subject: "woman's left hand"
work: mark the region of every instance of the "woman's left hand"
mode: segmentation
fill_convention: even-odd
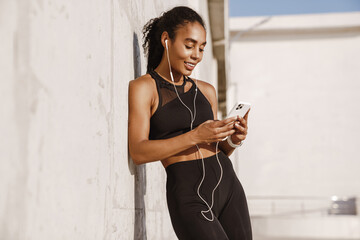
[[[248,130],[247,122],[248,118],[248,113],[249,115],[250,110],[245,114],[244,118],[241,118],[238,116],[234,123],[235,133],[230,136],[233,143],[236,144],[240,144],[240,142],[246,139],[246,137]]]

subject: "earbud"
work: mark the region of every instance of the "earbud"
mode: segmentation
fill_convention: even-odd
[[[168,41],[166,38],[165,43],[166,47],[167,51],[166,51],[168,63],[169,65],[170,74],[172,82],[174,82],[173,74],[172,74],[170,61],[169,56],[169,54],[167,42]]]

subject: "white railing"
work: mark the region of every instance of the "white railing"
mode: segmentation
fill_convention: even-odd
[[[247,196],[250,215],[253,217],[280,216],[301,215],[307,216],[312,215],[324,216],[328,215],[328,213],[332,205],[332,201],[333,197],[306,196],[305,196]],[[360,207],[359,197],[355,197],[358,199],[357,204],[357,208],[359,211]]]

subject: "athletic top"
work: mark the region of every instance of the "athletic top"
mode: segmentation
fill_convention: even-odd
[[[155,81],[159,98],[159,103],[155,112],[150,119],[150,129],[149,138],[150,140],[161,139],[165,139],[177,136],[190,131],[191,115],[189,111],[180,101],[174,89],[174,84],[169,82],[164,79],[155,71],[150,71],[149,73]],[[193,130],[202,123],[208,120],[214,120],[213,111],[209,102],[198,88],[195,102],[196,106],[196,115],[193,124]],[[184,80],[183,84],[179,86],[175,85],[181,99],[191,110],[194,115],[194,100],[196,85],[192,79],[184,76]],[[186,92],[183,91],[187,81],[192,83],[191,88]]]

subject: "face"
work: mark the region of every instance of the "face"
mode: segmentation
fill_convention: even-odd
[[[206,42],[206,34],[205,30],[201,24],[197,22],[192,23],[188,23],[184,26],[178,28],[175,34],[175,39],[170,42],[169,47],[169,52],[172,69],[180,74],[190,76],[195,67],[202,59]]]

